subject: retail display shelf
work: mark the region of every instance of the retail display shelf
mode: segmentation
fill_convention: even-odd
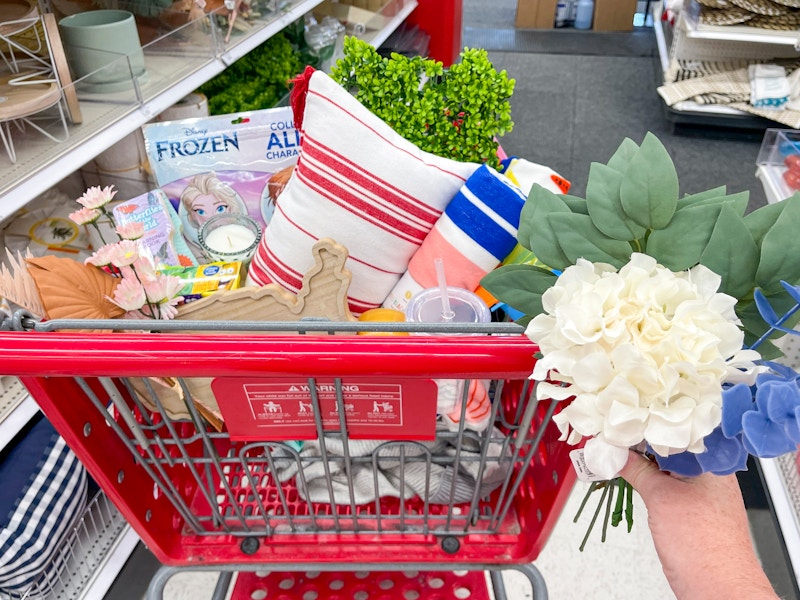
[[[668,71],[670,62],[670,43],[667,38],[667,33],[664,28],[664,24],[662,20],[662,7],[660,3],[654,3],[651,9],[654,30],[662,73],[663,75]],[[717,115],[742,116],[747,114],[742,111],[725,106],[715,105],[703,105],[690,101],[682,101],[670,107],[670,110],[679,113],[706,115],[712,116]]]
[[[687,28],[687,36],[691,38],[700,39],[776,45],[789,45],[797,48],[800,41],[800,31],[773,30],[739,25],[713,26],[699,23],[699,3],[691,1],[686,4],[682,15]]]
[[[216,29],[213,19],[203,19],[187,24],[144,46],[145,74],[131,81],[126,90],[104,93],[88,92],[86,78],[75,81],[83,119],[80,125],[71,125],[68,140],[56,144],[33,132],[20,141],[17,148],[17,163],[0,170],[0,221],[5,220],[36,197],[132,132],[193,91],[200,85],[221,72],[230,64],[319,4],[323,0],[294,0],[287,8],[270,18],[255,22],[250,31],[233,37],[227,47],[220,48],[223,33]],[[0,160],[9,160],[4,155]]]
[[[399,12],[394,16],[389,21],[383,28],[375,32],[361,36],[363,40],[368,42],[377,48],[381,46],[388,38],[408,17],[418,5],[417,0],[406,0]]]
[[[89,581],[79,597],[84,600],[94,600],[104,597],[123,568],[136,547],[140,542],[140,538],[130,526],[126,523],[117,536],[112,547],[107,552],[102,563],[97,566],[94,578]]]
[[[8,445],[25,425],[37,414],[39,410],[37,405],[30,396],[24,386],[15,377],[1,377],[0,382],[0,451]]]
[[[723,105],[704,105],[689,100],[679,102],[671,106],[666,107],[668,118],[677,124],[684,123],[719,125],[728,125],[732,127],[754,127],[767,121],[744,111]],[[669,40],[662,19],[662,8],[660,3],[654,3],[651,9],[660,65],[664,75],[668,72],[674,52],[673,45],[675,40]],[[680,38],[687,34],[686,25],[688,21],[685,14],[680,14],[676,20],[675,28],[682,28]]]
[[[34,598],[68,600],[96,600],[105,596],[140,540],[121,514],[103,492],[96,492],[87,504],[80,518],[55,549],[50,563],[43,573],[25,592],[22,598]]]
[[[669,66],[669,48],[671,43],[667,41],[667,36],[662,19],[663,11],[661,3],[656,2],[652,5],[651,10],[653,25],[662,72],[662,79]]]
[[[797,455],[794,453],[773,459],[759,459],[759,465],[763,478],[771,499],[773,509],[780,527],[795,579],[800,582],[800,476],[797,465]]]

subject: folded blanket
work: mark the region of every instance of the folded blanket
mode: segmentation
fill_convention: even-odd
[[[249,269],[247,285],[263,285],[274,282],[295,293],[300,290],[303,273],[313,266],[311,248],[320,238],[328,237],[345,246],[350,253],[346,266],[352,276],[348,297],[349,309],[356,316],[371,308],[379,307],[407,269],[409,261],[438,219],[445,207],[479,165],[454,161],[424,152],[400,136],[324,73],[316,70],[295,87],[309,85],[303,101],[293,102],[298,111],[302,111],[302,137],[300,158],[286,187],[277,200],[275,211]]]
[[[403,311],[412,297],[422,290],[438,286],[434,259],[442,259],[448,285],[474,291],[484,275],[500,264],[516,244],[516,235],[525,195],[510,180],[487,165],[482,165],[469,178],[450,202],[426,238],[410,260],[407,271],[386,298],[383,306]]]
[[[280,482],[294,478],[301,497],[311,502],[328,504],[332,501],[326,477],[326,465],[329,470],[333,501],[340,505],[351,503],[350,483],[352,482],[352,501],[358,505],[369,503],[380,497],[412,498],[418,496],[433,504],[465,503],[471,502],[477,489],[479,498],[485,497],[505,481],[511,466],[510,458],[503,454],[502,434],[495,429],[488,444],[481,474],[481,446],[467,435],[462,438],[457,470],[455,466],[455,456],[459,450],[452,441],[439,438],[432,442],[390,442],[375,440],[348,440],[347,450],[351,460],[349,476],[344,463],[344,445],[339,438],[325,437],[323,441],[328,463],[321,462],[322,446],[320,440],[306,441],[299,453],[282,446],[272,451]],[[359,457],[372,457],[371,461],[358,461]],[[439,460],[427,462],[428,454]],[[404,459],[401,467],[401,451]]]

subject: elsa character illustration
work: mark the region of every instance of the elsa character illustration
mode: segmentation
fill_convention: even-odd
[[[185,237],[193,244],[193,250],[199,250],[198,231],[207,220],[216,215],[225,213],[248,214],[246,204],[239,194],[228,184],[219,179],[214,171],[195,176],[191,179],[182,192],[180,198],[179,215],[183,223]]]

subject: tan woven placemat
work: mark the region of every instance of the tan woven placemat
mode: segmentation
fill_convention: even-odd
[[[758,15],[771,16],[778,16],[787,13],[789,9],[786,7],[767,0],[729,0],[733,5]]]
[[[705,25],[716,26],[732,25],[745,23],[753,19],[756,15],[749,11],[737,7],[733,7],[724,9],[712,9],[701,6],[699,18],[700,23]]]
[[[800,11],[792,10],[782,15],[774,16],[768,16],[758,15],[746,23],[749,26],[763,29],[789,31],[800,29]]]
[[[800,8],[800,0],[771,0],[774,2],[781,5],[791,8]]]
[[[715,9],[719,9],[728,8],[732,6],[728,0],[696,0],[700,5],[709,8]]]

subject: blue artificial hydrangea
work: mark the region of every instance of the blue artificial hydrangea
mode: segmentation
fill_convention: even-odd
[[[724,435],[721,427],[717,427],[712,433],[705,437],[704,441],[707,451],[700,453],[684,452],[667,457],[663,457],[656,454],[655,457],[660,469],[682,476],[695,476],[705,472],[709,472],[719,475],[727,475],[746,469],[748,453],[742,442],[741,436],[728,437]]]
[[[800,442],[800,375],[791,367],[778,363],[762,361],[770,370],[757,376],[755,385],[751,387],[741,383],[726,387],[722,392],[722,405],[721,424],[703,440],[707,450],[700,454],[685,452],[667,457],[655,455],[657,463],[662,470],[685,476],[695,476],[707,471],[721,476],[746,469],[747,457],[751,454],[760,458],[773,458],[794,451]],[[777,330],[797,336],[800,332],[788,328],[783,325],[800,307],[800,287],[781,282],[785,290],[799,304],[779,317],[760,290],[756,290],[754,297],[759,312],[770,328],[751,348],[755,349]]]

